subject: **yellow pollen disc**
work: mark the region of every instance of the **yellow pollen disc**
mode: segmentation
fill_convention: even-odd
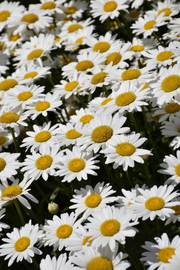
[[[0,44],[0,50],[3,50],[3,48],[5,44],[5,42],[4,42]]]
[[[105,105],[112,100],[114,99],[112,98],[107,98],[101,102],[101,106],[104,106]]]
[[[138,52],[140,52],[144,50],[144,46],[140,45],[135,45],[131,47],[131,51]]]
[[[0,123],[4,123],[6,124],[13,123],[18,121],[20,117],[19,115],[13,112],[9,112],[2,114],[0,117]]]
[[[27,22],[29,24],[34,23],[39,20],[39,17],[35,14],[31,13],[31,14],[24,15],[21,20],[23,22]]]
[[[71,17],[67,17],[61,20],[64,22],[71,21],[72,21],[72,18]]]
[[[86,70],[91,68],[95,66],[94,65],[92,61],[88,60],[82,60],[84,61],[79,61],[81,62],[77,63],[76,67],[75,67],[77,71],[86,71]]]
[[[99,194],[93,193],[95,194],[90,194],[90,195],[86,197],[85,201],[85,205],[90,208],[94,208],[98,206],[102,200],[102,198]]]
[[[25,74],[24,77],[24,79],[33,78],[37,76],[38,74],[38,72],[34,71],[35,72],[30,72]]]
[[[0,145],[3,145],[6,141],[7,140],[6,137],[2,136],[0,136]]]
[[[136,150],[135,146],[133,144],[126,142],[122,142],[124,143],[120,143],[116,148],[116,153],[117,153],[122,156],[131,156]]]
[[[161,89],[165,92],[170,92],[174,91],[180,87],[180,76],[178,75],[171,75],[167,76],[162,82],[161,85]]]
[[[2,158],[0,158],[0,172],[3,171],[6,165],[6,161]]]
[[[43,111],[49,108],[50,107],[50,103],[46,101],[44,101],[37,103],[35,106],[35,110],[39,111]]]
[[[21,252],[27,249],[27,248],[30,244],[30,239],[27,237],[22,237],[20,238],[15,242],[14,247],[17,252]]]
[[[164,263],[169,263],[169,259],[170,259],[173,257],[171,256],[175,254],[175,248],[171,247],[166,247],[164,248],[163,248],[159,251],[157,255],[158,259]]]
[[[165,52],[160,52],[156,57],[157,60],[159,61],[163,61],[168,60],[172,55],[173,57],[174,53],[170,51],[163,51]]]
[[[103,53],[109,50],[110,46],[110,44],[109,43],[104,41],[105,42],[100,42],[96,43],[93,47],[93,51],[99,52],[98,51],[101,53]]]
[[[136,95],[132,92],[125,92],[127,93],[123,93],[117,96],[115,100],[115,103],[116,105],[121,107],[122,106],[126,106],[130,104],[136,100]]]
[[[36,135],[34,138],[34,141],[39,142],[44,142],[48,141],[51,137],[51,133],[48,131],[42,131],[37,134]]]
[[[67,83],[64,88],[66,92],[67,91],[70,92],[74,90],[72,89],[75,89],[79,84],[79,82],[77,81],[74,81]]]
[[[66,15],[73,14],[77,11],[77,8],[74,6],[70,6],[72,7],[67,7],[67,11],[64,11],[64,12]]]
[[[7,19],[11,14],[8,10],[4,10],[0,12],[0,22],[3,22],[7,20]]]
[[[84,125],[88,123],[93,119],[95,118],[91,115],[85,115],[81,117],[79,121],[83,123],[83,125]]]
[[[113,66],[119,63],[122,57],[120,53],[116,52],[115,52],[113,53],[112,53],[109,55],[108,56],[105,63],[107,65],[111,63],[112,62],[114,63],[112,64]]]
[[[160,197],[152,197],[148,199],[147,199],[145,203],[145,208],[151,211],[155,211],[160,210],[164,207],[165,203],[163,199]]]
[[[14,88],[17,84],[18,86],[18,82],[14,79],[7,79],[1,82],[0,83],[0,91],[7,91],[11,88]]]
[[[53,158],[49,155],[44,155],[42,156],[37,159],[35,163],[36,167],[40,170],[44,170],[50,167],[53,161]]]
[[[142,89],[141,90],[141,91],[148,87],[150,85],[146,83],[145,83]]]
[[[149,21],[144,24],[144,29],[147,30],[152,29],[156,22],[157,21],[151,20],[153,21]]]
[[[113,270],[114,268],[113,264],[108,258],[104,257],[96,257],[92,259],[91,260],[88,264],[86,269],[89,270]]]
[[[177,166],[176,164],[175,171],[176,175],[179,176],[180,176],[180,162]]]
[[[114,28],[118,27],[118,25],[116,21],[111,21],[110,23],[110,27],[113,28]]]
[[[86,245],[88,242],[91,246],[92,244],[92,240],[88,240],[93,236],[89,236],[85,238],[84,238],[82,242],[82,245]]]
[[[59,42],[61,38],[62,37],[56,36],[54,37],[54,41]]]
[[[110,12],[114,11],[117,7],[118,6],[116,2],[114,1],[110,1],[106,2],[103,6],[103,10],[106,12]]]
[[[13,41],[17,41],[20,37],[19,33],[15,35],[13,35],[13,31],[10,35],[10,40]]]
[[[137,79],[141,74],[140,70],[136,69],[131,69],[124,71],[121,75],[121,79],[124,80],[130,80]]]
[[[2,192],[1,197],[2,201],[4,197],[12,198],[17,196],[22,193],[22,188],[18,185],[12,185],[14,186],[10,186],[6,187]]]
[[[83,37],[78,38],[75,42],[75,44],[78,43],[82,44],[83,43],[83,39],[86,38],[85,36]]]
[[[107,141],[112,137],[113,133],[113,132],[112,128],[106,125],[101,125],[103,126],[96,127],[93,131],[91,135],[91,139],[96,143],[102,143]]]
[[[71,235],[73,230],[72,226],[71,226],[67,224],[63,224],[65,225],[60,225],[56,231],[56,235],[58,238],[62,238],[63,239],[67,238]]]
[[[162,13],[164,12],[165,14],[164,15],[165,17],[170,15],[172,12],[171,8],[165,8],[163,9],[158,12],[158,16]]]
[[[65,64],[68,63],[72,62],[73,60],[73,58],[69,56],[66,56],[64,60],[64,58],[61,59],[61,63]]]
[[[78,172],[84,169],[86,164],[84,160],[80,158],[75,158],[73,159],[68,163],[68,167],[70,171],[74,172]]]
[[[73,24],[68,27],[67,29],[69,33],[71,33],[78,30],[79,29],[83,29],[83,26],[77,23],[78,24]]]
[[[23,92],[19,94],[18,95],[17,97],[19,101],[25,101],[32,97],[33,96],[32,92],[26,91],[27,92]]]
[[[173,214],[174,215],[180,215],[180,205],[177,205],[171,208],[175,211]]]
[[[44,51],[43,49],[37,49],[35,50],[34,50],[27,55],[27,60],[29,60],[29,61],[40,57]]]
[[[49,1],[47,2],[46,2],[43,4],[42,5],[40,8],[41,9],[45,9],[43,10],[50,9],[50,10],[56,8],[56,3]]]
[[[106,72],[100,72],[96,74],[92,77],[91,82],[91,83],[97,85],[95,84],[103,83],[105,78],[106,78],[107,74]]]
[[[166,112],[172,114],[170,113],[175,113],[179,111],[180,109],[180,105],[178,103],[174,102],[173,102],[171,103],[170,103],[165,106],[165,110]]]
[[[131,11],[129,14],[130,19],[131,18],[135,18],[139,16],[140,12],[136,11]]]
[[[70,129],[72,130],[67,131],[65,135],[67,139],[76,139],[82,136],[82,134],[78,132],[74,129]]]
[[[110,219],[105,221],[101,224],[100,228],[101,234],[105,236],[112,236],[117,233],[119,232],[120,228],[121,225],[120,225],[119,221],[118,221],[114,219]]]
[[[53,24],[49,26],[48,29],[51,30],[55,29],[56,28],[55,24]]]

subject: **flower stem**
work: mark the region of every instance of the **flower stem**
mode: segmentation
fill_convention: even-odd
[[[16,198],[14,201],[14,204],[18,213],[18,214],[23,225],[25,225],[25,221],[21,210],[19,204],[18,200]]]
[[[81,103],[84,109],[85,107],[86,109],[86,105],[82,98],[77,94],[78,95],[76,95],[79,100]]]
[[[11,128],[9,128],[12,135],[15,149],[16,153],[19,153],[19,150],[16,138],[15,139],[14,129],[10,127]]]

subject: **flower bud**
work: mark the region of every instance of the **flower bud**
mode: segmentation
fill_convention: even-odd
[[[55,214],[59,211],[59,207],[58,204],[54,203],[55,202],[50,202],[48,205],[48,209],[49,213],[54,214]]]

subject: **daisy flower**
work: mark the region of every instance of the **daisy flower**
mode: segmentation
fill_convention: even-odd
[[[46,148],[44,147],[40,153],[32,152],[32,155],[27,155],[26,159],[25,160],[22,164],[21,172],[25,172],[24,177],[27,181],[27,179],[38,180],[41,176],[46,182],[48,179],[49,175],[55,175],[55,169],[58,169],[61,161],[62,159],[62,153],[57,151],[59,151],[59,147],[53,146],[50,148]]]
[[[58,258],[55,257],[55,256],[51,258],[49,255],[48,256],[47,254],[45,259],[41,259],[40,265],[40,270],[61,270],[59,269],[68,270],[73,269],[73,267],[70,261],[67,261],[67,255],[65,252],[64,254],[60,254]]]
[[[55,251],[56,250],[58,249],[60,251],[69,244],[69,240],[76,234],[76,231],[81,221],[81,220],[76,221],[77,216],[72,212],[70,213],[72,214],[65,213],[61,214],[59,218],[57,215],[54,215],[52,220],[47,220],[47,225],[43,225],[45,226],[43,228],[46,233],[45,233],[43,238],[44,246],[53,246]]]
[[[77,31],[78,29],[82,29],[87,27],[91,25],[92,25],[93,21],[92,19],[91,21],[91,18],[86,19],[88,20],[82,21],[78,21],[74,20],[65,22],[63,26],[62,27],[62,31],[67,31],[68,33],[72,33]]]
[[[174,213],[171,213],[169,218],[166,219],[165,225],[167,225],[171,223],[173,223],[173,224],[180,221],[180,205],[176,205],[171,208],[174,210]],[[180,197],[173,199],[172,201],[180,202]]]
[[[172,146],[174,150],[180,147],[180,143],[179,126],[179,116],[178,118],[177,116],[173,118],[172,121],[164,121],[164,125],[160,127],[162,135],[167,138],[170,137],[174,136],[174,139],[171,141],[170,146],[171,148]]]
[[[20,79],[17,77],[15,77],[11,75],[12,76],[7,76],[5,79],[2,75],[0,78],[0,92],[1,92],[3,96],[5,95],[6,97],[10,89],[14,89],[17,85],[24,84],[24,80]]]
[[[52,1],[46,0],[40,0],[41,3],[39,4],[30,4],[29,6],[29,10],[32,11],[45,11],[45,14],[51,15],[55,13],[55,12],[61,14],[63,13],[62,8],[62,2],[63,4],[64,0],[50,0]]]
[[[6,182],[10,177],[17,174],[17,170],[19,169],[21,165],[19,161],[17,160],[20,155],[20,153],[13,153],[5,152],[1,152],[0,155],[0,178],[2,182]]]
[[[19,229],[15,227],[11,233],[7,233],[7,238],[2,238],[2,239],[5,243],[0,245],[0,256],[5,256],[5,260],[9,259],[8,266],[9,267],[12,265],[15,260],[18,262],[23,260],[24,259],[30,263],[34,262],[33,261],[32,258],[35,254],[40,255],[42,254],[41,250],[35,247],[36,242],[37,244],[38,239],[42,237],[42,232],[39,228],[39,224],[33,225],[31,219],[27,224]]]
[[[119,16],[120,9],[127,12],[128,4],[127,6],[126,0],[117,0],[113,1],[105,0],[95,1],[97,0],[91,0],[90,4],[92,16],[95,18],[97,17],[101,17],[98,19],[102,22],[103,22],[108,18],[113,19]]]
[[[83,14],[87,9],[88,5],[86,1],[82,1],[78,0],[74,1],[74,0],[69,1],[71,2],[65,2],[65,0],[62,6],[62,8],[66,16],[74,19],[82,18]]]
[[[70,117],[70,121],[73,125],[74,122],[74,124],[78,122],[82,122],[84,126],[85,125],[90,123],[89,122],[93,119],[94,119],[94,113],[91,112],[89,108],[84,108],[86,109],[81,108],[80,109],[75,111],[75,115],[71,115]]]
[[[68,149],[65,150],[65,155],[62,157],[61,162],[62,164],[59,169],[56,173],[56,176],[64,177],[62,181],[63,182],[70,182],[75,179],[79,181],[88,179],[88,175],[97,175],[97,173],[93,170],[99,169],[99,167],[95,165],[98,161],[94,159],[98,156],[93,156],[92,153],[90,154],[83,151],[84,147],[82,148],[76,147],[74,146],[72,150],[72,151]]]
[[[146,51],[153,49],[157,46],[157,39],[156,41],[154,37],[146,38],[144,38],[140,39],[136,37],[133,37],[131,44],[131,48],[130,49],[133,53],[134,51],[134,55],[136,58],[140,58],[138,57],[142,56],[143,52]]]
[[[5,129],[1,130],[0,131],[0,152],[4,152],[2,151],[4,147],[6,150],[13,141],[12,134],[7,130],[3,130]]]
[[[128,167],[134,167],[135,165],[135,161],[139,163],[144,163],[144,159],[140,156],[147,155],[151,155],[151,151],[144,149],[138,148],[148,139],[146,138],[140,138],[141,134],[140,133],[136,133],[136,134],[125,135],[121,135],[117,136],[112,140],[111,145],[106,147],[105,149],[101,150],[101,153],[104,153],[107,159],[106,160],[105,164],[114,163],[113,168],[115,169],[122,165],[124,171],[127,171]]]
[[[145,190],[140,188],[138,189],[141,195],[139,195],[135,198],[134,199],[132,205],[130,205],[130,206],[136,215],[137,213],[139,217],[142,217],[142,220],[146,220],[146,219],[150,218],[150,220],[154,220],[157,215],[163,221],[169,217],[175,211],[171,208],[176,205],[179,205],[179,201],[172,201],[178,194],[180,194],[175,191],[173,191],[174,187],[172,185],[168,186],[166,185],[157,187],[155,184],[153,187],[149,189],[145,189]]]
[[[145,261],[145,265],[150,267],[147,268],[150,270],[156,269],[163,270],[161,269],[166,269],[167,264],[171,263],[170,262],[169,260],[173,258],[175,254],[175,251],[179,251],[180,245],[180,238],[177,234],[171,241],[166,233],[162,233],[161,237],[155,237],[156,244],[152,242],[147,241],[146,240],[145,245],[141,246],[147,251],[142,253],[142,256],[141,261]],[[172,269],[174,270],[174,268],[170,268]]]
[[[118,200],[118,197],[114,196],[109,196],[115,193],[115,192],[109,184],[102,183],[98,182],[94,188],[88,185],[84,186],[86,187],[79,190],[75,190],[75,195],[73,195],[73,199],[69,200],[74,203],[74,204],[69,207],[71,209],[75,209],[75,213],[76,213],[78,217],[82,212],[83,214],[82,218],[86,219],[88,216],[97,211],[103,208],[109,203],[110,203],[114,202]]]
[[[1,233],[2,229],[6,229],[11,227],[9,225],[4,223],[5,222],[0,222],[0,231]],[[5,211],[7,210],[3,209],[1,210],[0,211],[0,219],[2,219],[5,215]]]
[[[175,249],[175,254],[171,256],[173,257],[169,259],[168,262],[169,262],[166,266],[166,270],[173,270],[171,269],[175,270],[179,270],[180,260],[179,253],[179,249]]]
[[[126,208],[125,207],[117,208],[113,206],[108,206],[103,208],[97,212],[92,213],[92,217],[88,217],[88,221],[90,221],[85,225],[89,230],[89,231],[86,236],[91,235],[93,240],[92,243],[92,247],[96,248],[100,247],[105,248],[103,247],[109,246],[110,249],[113,253],[116,249],[117,251],[118,243],[125,244],[125,238],[127,237],[131,237],[135,236],[137,230],[133,227],[135,225],[139,223],[137,222],[130,222],[133,216],[132,212],[127,212]]]
[[[88,103],[88,107],[90,111],[90,112],[95,113],[99,113],[105,111],[106,106],[105,105],[112,100],[114,99],[110,97],[112,96],[111,95],[110,93],[108,97],[105,97],[101,96],[95,97]]]
[[[165,2],[157,2],[157,4],[152,3],[152,8],[153,6],[152,10],[148,10],[147,13],[147,14],[151,15],[150,14],[157,16],[158,16],[162,13],[163,13],[166,20],[168,20],[172,17],[179,13],[180,8],[179,7],[174,1],[168,0],[163,1]]]

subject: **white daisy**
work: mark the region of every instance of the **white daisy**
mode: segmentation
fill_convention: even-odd
[[[17,160],[20,155],[20,153],[13,153],[5,152],[1,152],[0,155],[0,178],[2,182],[6,182],[10,177],[17,174],[17,170],[19,169],[21,165],[19,161]]]
[[[171,256],[173,257],[169,259],[169,262],[167,266],[166,264],[166,270],[179,270],[180,260],[179,253],[179,249],[176,249],[175,252],[175,254]]]
[[[91,25],[92,25],[93,21],[93,20],[90,19],[92,18],[89,18],[84,21],[78,21],[74,20],[70,21],[68,19],[67,23],[66,21],[62,27],[62,31],[67,31],[68,33],[72,33],[77,31],[78,29],[82,29],[87,27]],[[61,22],[60,23],[61,25]]]
[[[58,258],[55,257],[55,256],[51,258],[48,253],[45,259],[41,259],[40,266],[39,264],[40,270],[71,270],[73,267],[70,261],[67,261],[67,255],[65,252],[64,254],[60,254]]]
[[[4,223],[5,222],[0,222],[0,231],[1,233],[2,229],[6,229],[11,227],[9,225]],[[0,211],[0,219],[2,219],[5,215],[5,211],[7,210],[3,209],[1,210]]]
[[[176,2],[170,0],[166,0],[163,2],[159,2],[158,0],[157,4],[152,3],[152,8],[153,6],[152,10],[148,10],[147,13],[147,14],[151,14],[157,16],[158,16],[162,13],[163,13],[166,20],[168,20],[173,16],[174,16],[179,13],[180,8],[179,7]]]
[[[153,49],[157,46],[158,42],[157,41],[154,37],[146,38],[138,39],[140,38],[134,37],[132,40],[132,44],[130,49],[133,53],[134,51],[134,55],[137,59],[138,58],[143,55],[141,54],[145,51]]]
[[[75,115],[71,115],[70,118],[70,122],[76,124],[74,123],[81,122],[82,122],[84,126],[85,125],[90,123],[89,122],[94,118],[94,113],[92,113],[88,108],[82,109],[84,108],[80,108],[80,109],[75,111]]]
[[[158,121],[162,123],[167,120],[171,122],[172,122],[174,118],[178,117],[179,119],[180,115],[180,104],[173,99],[168,103],[164,103],[160,106],[153,108],[154,113],[153,116],[157,116],[159,117]]]
[[[174,205],[176,206],[172,206],[172,208],[174,211],[174,213],[171,213],[169,218],[166,219],[165,225],[167,225],[171,223],[173,223],[173,224],[180,221],[180,205]],[[172,201],[180,202],[180,197],[173,199]]]
[[[95,97],[88,103],[88,107],[91,112],[94,113],[99,113],[105,111],[105,105],[112,100],[114,99],[112,97],[111,99],[111,94],[109,94],[108,97],[105,97],[101,96]]]
[[[82,18],[84,12],[87,10],[88,4],[86,1],[76,0],[77,1],[72,0],[68,2],[66,2],[64,1],[62,8],[66,16],[74,19]]]
[[[40,0],[41,3],[40,4],[36,3],[38,4],[30,4],[29,6],[29,10],[32,11],[44,11],[49,15],[51,15],[55,13],[56,12],[60,14],[64,13],[63,12],[62,7],[62,2],[63,4],[64,0],[50,0],[52,1],[46,0]]]
[[[12,145],[13,140],[12,135],[8,130],[3,130],[5,129],[1,130],[0,131],[0,151],[3,152],[2,149],[4,150],[3,148],[7,149],[8,148],[11,143]]]

